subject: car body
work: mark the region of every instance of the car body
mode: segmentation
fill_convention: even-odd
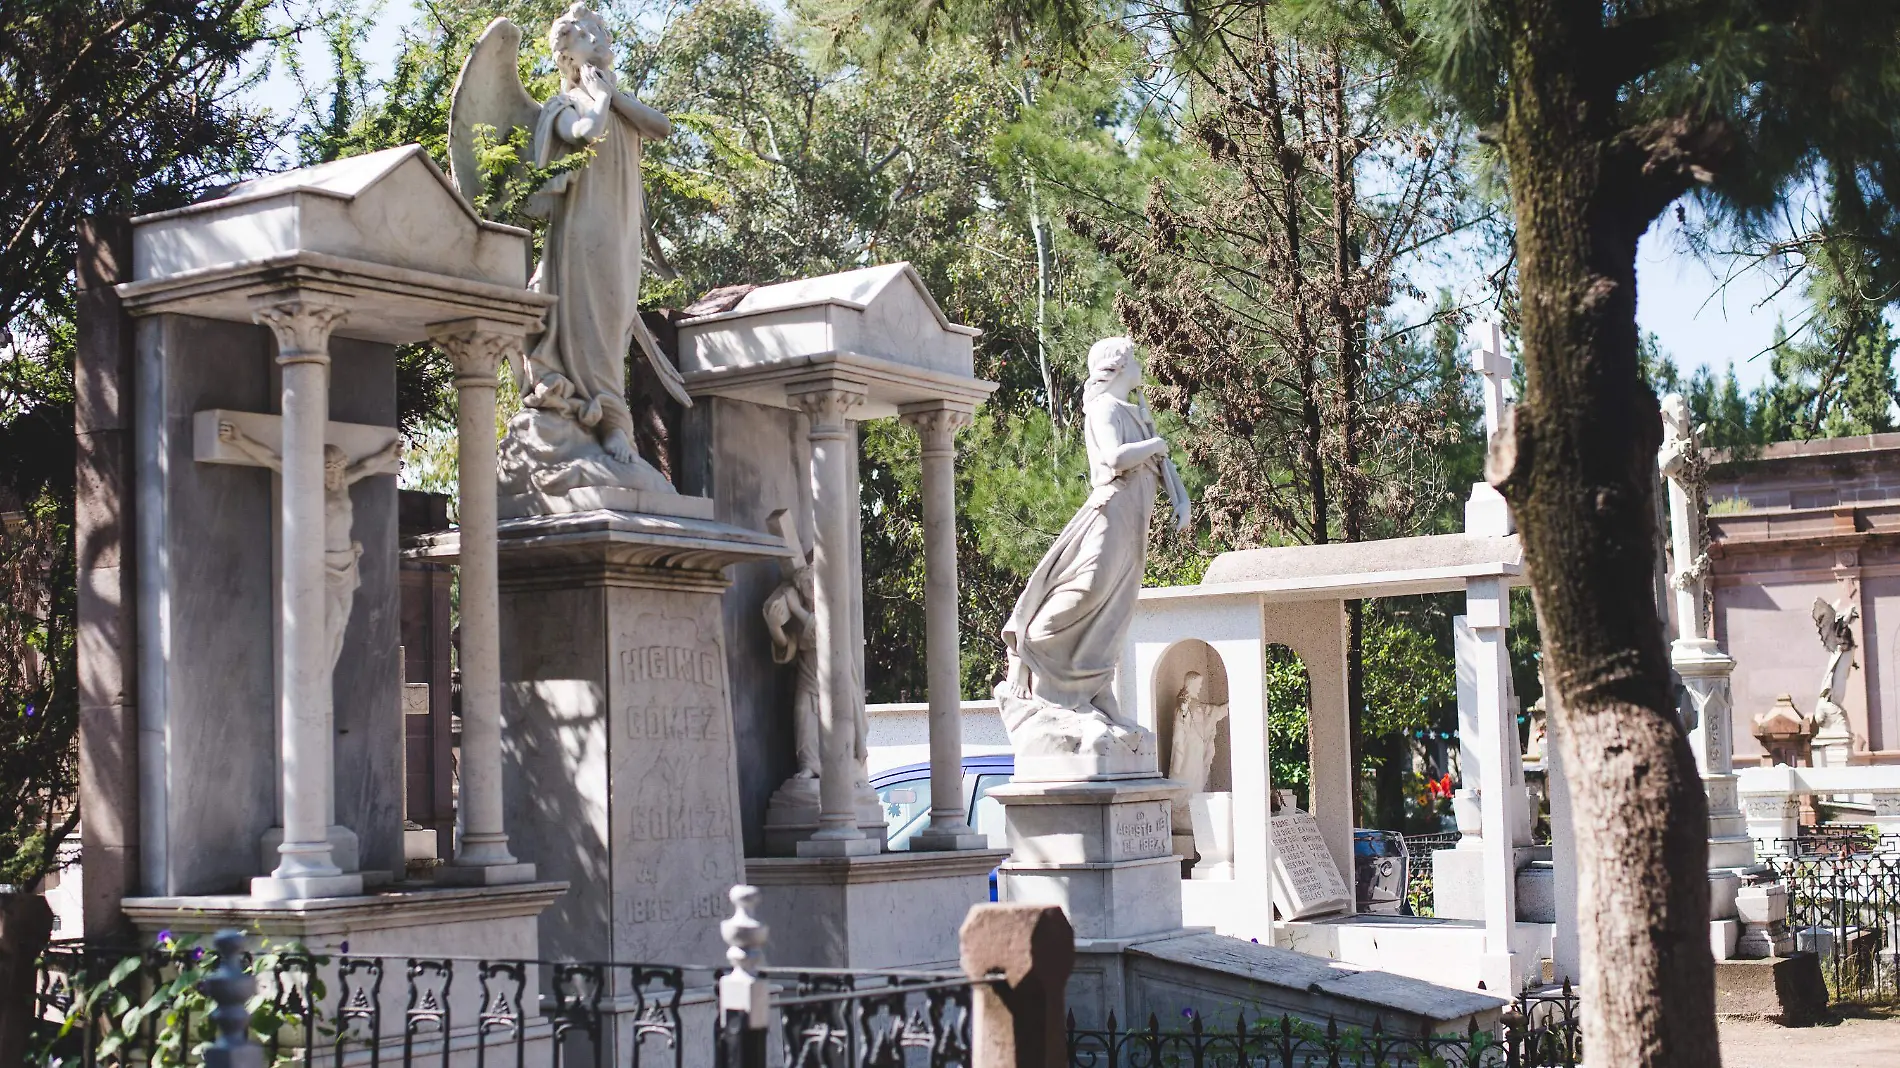
[[[1354,830],[1355,896],[1361,912],[1399,913],[1405,910],[1409,875],[1409,855],[1404,839],[1398,832],[1360,828]],[[928,826],[931,801],[930,769],[928,763],[913,763],[885,770],[872,777],[870,782],[884,811],[890,850],[907,850],[914,834]],[[961,801],[968,825],[987,837],[990,848],[1008,849],[1001,804],[987,796],[991,790],[1012,780],[1014,767],[1013,754],[966,755],[962,761]]]
[[[915,833],[929,826],[929,813],[932,801],[929,764],[916,763],[885,770],[870,779],[886,818],[888,849],[905,851]],[[1013,756],[1009,754],[967,755],[962,760],[962,798],[964,815],[970,826],[986,836],[992,848],[1007,849],[1002,806],[986,796],[991,789],[1009,782],[1013,775]]]

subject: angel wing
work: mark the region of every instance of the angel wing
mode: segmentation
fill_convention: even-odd
[[[1835,609],[1825,599],[1816,597],[1811,608],[1811,616],[1821,639],[1828,650],[1833,651],[1839,643],[1835,626],[1837,615]]]
[[[482,177],[477,156],[477,126],[492,127],[495,139],[506,140],[515,127],[535,128],[542,105],[526,92],[519,75],[519,47],[523,32],[507,18],[495,18],[477,40],[461,70],[452,95],[449,128],[449,150],[452,181],[471,206],[482,193]]]

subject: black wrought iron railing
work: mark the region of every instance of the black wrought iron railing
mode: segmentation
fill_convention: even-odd
[[[1152,1015],[1144,1027],[1122,1030],[1111,1013],[1105,1030],[1079,1029],[1071,1016],[1068,1034],[1069,1068],[1328,1068],[1345,1064],[1361,1068],[1425,1068],[1442,1065],[1469,1068],[1574,1068],[1582,1062],[1576,997],[1567,984],[1561,990],[1521,995],[1503,1015],[1501,1033],[1484,1030],[1474,1021],[1461,1033],[1435,1034],[1428,1030],[1412,1035],[1391,1033],[1377,1020],[1369,1027],[1341,1026],[1335,1019],[1321,1023],[1287,1015],[1250,1020],[1239,1014],[1231,1025],[1211,1028],[1195,1015],[1184,1029],[1164,1031]]]
[[[690,978],[701,988],[711,984],[712,969],[652,964],[314,954],[292,949],[248,952],[238,957],[257,990],[248,1000],[250,1039],[265,1050],[264,1064],[335,1065],[358,1062],[391,1065],[593,1066],[683,1068],[682,1000]],[[166,1068],[199,1064],[214,1035],[213,1003],[201,989],[214,961],[206,947],[174,943],[129,954],[121,948],[58,942],[45,953],[39,970],[35,1064],[63,1068]]]
[[[759,973],[780,988],[771,1001],[782,1046],[778,1063],[788,1068],[968,1068],[972,1044],[972,991],[977,981],[961,973],[768,969]]]
[[[1432,854],[1439,850],[1455,847],[1462,836],[1456,831],[1405,836],[1409,868],[1406,893],[1407,909],[1413,915],[1430,918],[1434,913],[1434,870]]]
[[[1789,921],[1797,950],[1811,950],[1818,955],[1832,1002],[1888,1003],[1900,1000],[1900,865],[1900,835],[1879,836],[1854,827],[1843,832],[1780,840],[1758,857],[1789,890]]]

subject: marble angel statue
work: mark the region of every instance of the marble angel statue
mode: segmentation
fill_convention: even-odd
[[[1848,605],[1843,612],[1841,604],[1832,604],[1817,596],[1811,608],[1811,615],[1829,658],[1822,680],[1812,720],[1817,741],[1824,736],[1834,738],[1848,733],[1848,721],[1841,702],[1846,699],[1846,686],[1856,665],[1854,658],[1856,642],[1852,627],[1859,614],[1858,605]]]
[[[541,170],[581,152],[583,161],[550,177],[528,200],[528,213],[548,219],[543,255],[530,284],[534,289],[559,296],[541,333],[528,339],[529,352],[517,372],[525,409],[511,420],[498,459],[503,493],[548,498],[582,486],[673,493],[664,476],[636,453],[633,419],[626,401],[626,355],[636,341],[669,393],[682,404],[691,405],[678,371],[663,357],[638,316],[645,214],[640,170],[643,141],[670,135],[670,120],[617,87],[610,32],[601,16],[578,2],[554,21],[548,35],[562,88],[543,103],[528,95],[518,75],[519,28],[503,17],[493,21],[477,41],[460,73],[451,106],[449,144],[453,182],[473,204],[483,189],[478,153],[484,134],[505,143],[515,128],[530,131],[530,157],[522,163]]]
[[[1121,712],[1111,688],[1144,574],[1150,515],[1158,487],[1165,485],[1179,530],[1190,523],[1186,490],[1138,390],[1143,370],[1132,339],[1110,338],[1097,342],[1089,352],[1083,411],[1092,492],[1031,574],[1001,634],[1007,649],[1007,671],[995,694],[1024,778],[1023,758],[1084,757],[1125,764],[1154,751],[1153,736]]]

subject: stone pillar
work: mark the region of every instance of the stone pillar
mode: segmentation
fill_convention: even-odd
[[[955,433],[970,423],[971,415],[942,401],[905,409],[901,419],[918,432],[921,446],[921,473],[924,521],[926,656],[929,706],[929,755],[932,804],[930,826],[912,837],[913,852],[984,848],[988,842],[968,825],[963,800],[960,669],[955,486]]]
[[[1508,993],[1516,988],[1510,939],[1516,923],[1516,873],[1520,863],[1513,835],[1515,820],[1514,803],[1523,803],[1523,790],[1514,788],[1514,770],[1521,772],[1521,755],[1514,716],[1508,707],[1509,665],[1505,641],[1509,615],[1509,589],[1500,579],[1476,579],[1467,584],[1465,619],[1473,639],[1474,694],[1480,735],[1478,746],[1483,865],[1485,950],[1481,973],[1490,989]]]
[[[278,863],[270,875],[252,880],[252,896],[272,900],[356,895],[362,892],[362,875],[342,872],[333,858],[329,829],[334,804],[332,667],[327,649],[324,543],[324,447],[329,408],[329,337],[348,314],[341,300],[293,288],[252,297],[253,319],[273,330],[281,373],[281,572],[279,606],[281,617],[280,767],[283,834]]]
[[[857,504],[856,484],[850,477],[849,453],[856,448],[849,414],[865,400],[865,391],[848,383],[830,383],[789,397],[807,415],[810,446],[809,478],[814,506],[814,610],[821,731],[820,815],[818,827],[810,839],[797,844],[799,856],[852,856],[878,852],[881,844],[860,830],[854,798],[857,774],[855,704],[862,697],[856,691],[855,652],[850,641],[853,599],[860,594],[851,584],[851,525]]]
[[[1066,990],[1075,959],[1075,933],[1060,907],[983,904],[969,910],[959,932],[960,962],[967,976],[978,981],[999,974],[994,982],[977,982],[972,991],[971,1068],[1063,1068],[1067,1065]]]
[[[457,393],[460,598],[460,658],[462,689],[462,735],[459,800],[460,836],[453,860],[435,872],[438,883],[494,885],[532,881],[535,866],[518,862],[510,852],[503,821],[497,535],[497,445],[495,419],[497,373],[502,359],[522,344],[521,327],[472,317],[430,326],[430,337],[448,354],[455,368]]]

